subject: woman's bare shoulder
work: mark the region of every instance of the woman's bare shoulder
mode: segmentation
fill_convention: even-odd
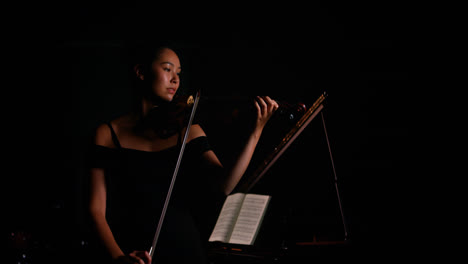
[[[94,136],[94,144],[99,145],[107,147],[115,147],[115,146],[112,139],[112,134],[110,126],[112,126],[112,129],[117,133],[125,127],[129,125],[130,122],[132,122],[130,115],[124,115],[117,118],[110,121],[111,122],[106,122],[101,124],[96,128]]]
[[[109,125],[109,123],[101,123],[96,129],[94,135],[94,143],[97,145],[108,147],[112,147],[113,145],[111,131]]]
[[[189,138],[189,140],[191,140],[198,137],[205,136],[206,136],[206,134],[202,127],[200,125],[196,124],[195,124],[190,127]]]

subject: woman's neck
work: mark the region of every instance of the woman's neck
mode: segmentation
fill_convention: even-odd
[[[141,104],[141,111],[139,116],[135,116],[136,123],[134,128],[137,133],[146,133],[147,136],[149,132],[152,135],[156,134],[160,138],[167,138],[173,135],[178,132],[180,128],[179,119],[175,114],[175,112],[172,112],[171,106],[169,101],[159,100],[161,101],[142,99]]]
[[[143,99],[142,101],[141,108],[141,112],[142,116],[146,116],[150,110],[157,106],[152,102],[148,100]]]
[[[149,112],[150,111],[156,107],[163,106],[164,104],[168,104],[169,102],[159,98],[160,97],[156,97],[151,99],[145,98],[142,99],[141,108],[141,112],[142,116],[146,116]]]

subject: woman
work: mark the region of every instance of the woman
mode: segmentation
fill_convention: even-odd
[[[152,242],[179,152],[179,148],[182,136],[187,129],[175,114],[173,101],[179,88],[180,82],[181,63],[174,49],[167,46],[154,46],[143,60],[136,61],[133,66],[138,102],[137,110],[101,125],[96,129],[93,146],[94,150],[90,171],[91,177],[90,200],[89,209],[97,236],[108,255],[114,260],[125,263],[151,263],[152,260],[148,252]],[[254,104],[257,110],[255,126],[233,165],[225,169],[209,145],[205,132],[199,124],[193,124],[189,130],[183,161],[153,258],[156,263],[164,262],[185,261],[192,263],[202,263],[206,261],[199,231],[191,213],[191,206],[197,203],[197,193],[209,193],[214,195],[218,192],[227,195],[231,193],[247,168],[264,127],[279,105],[275,101],[266,96],[257,98]]]

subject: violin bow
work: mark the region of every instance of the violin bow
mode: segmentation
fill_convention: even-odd
[[[191,113],[180,150],[178,158],[176,165],[168,191],[162,211],[160,217],[154,237],[152,245],[149,251],[149,255],[153,258],[153,257],[164,220],[166,212],[168,207],[172,192],[179,169],[183,155],[186,143],[193,120],[200,98],[200,90],[197,91],[196,97],[193,103],[193,107]],[[191,103],[192,97],[190,97],[188,103]]]

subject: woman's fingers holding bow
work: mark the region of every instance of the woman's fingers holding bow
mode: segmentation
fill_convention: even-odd
[[[129,263],[148,264],[151,263],[151,257],[147,251],[133,251],[133,252],[129,254],[128,264]],[[127,263],[126,261],[125,263]]]

